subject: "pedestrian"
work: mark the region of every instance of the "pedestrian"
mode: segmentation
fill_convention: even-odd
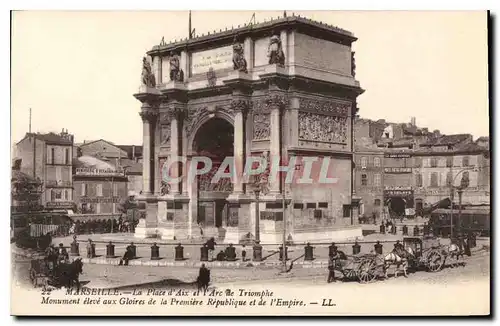
[[[196,281],[198,288],[198,290],[203,289],[205,293],[207,289],[210,282],[210,270],[205,267],[205,264],[202,264],[199,270],[199,274]]]
[[[129,260],[135,258],[133,257],[132,248],[132,244],[127,246],[124,254],[122,258],[120,259],[119,266],[126,265],[124,266],[128,266],[129,262]]]
[[[93,247],[94,247],[91,239],[88,239],[87,250],[87,258],[94,258],[94,257],[95,251],[94,253]]]
[[[61,243],[59,244],[58,253],[58,263],[68,263],[69,259],[69,255],[66,249],[65,247],[64,249],[63,243]]]
[[[328,268],[329,273],[328,276],[327,283],[335,282],[335,270],[337,263],[338,258],[339,260],[339,254],[336,246],[333,246],[333,249],[330,256]]]
[[[213,260],[214,250],[215,252],[215,247],[216,243],[214,237],[212,237],[206,242],[206,246],[207,246],[211,262]]]
[[[247,254],[246,252],[245,245],[242,245],[242,254],[241,252],[242,257],[242,261],[245,262],[246,260],[246,254]]]

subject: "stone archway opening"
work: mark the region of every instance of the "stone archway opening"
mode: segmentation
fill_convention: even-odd
[[[196,182],[197,184],[198,210],[197,222],[208,227],[213,226],[219,228],[223,226],[224,222],[227,218],[227,203],[226,199],[233,190],[233,185],[230,178],[222,178],[217,183],[212,182],[214,177],[225,158],[234,156],[234,128],[232,124],[223,118],[215,117],[205,122],[197,131],[193,143],[193,149],[196,156],[202,156],[207,157],[212,161],[212,166],[208,173],[197,176]],[[198,168],[204,168],[204,163],[200,162]],[[223,172],[229,173],[229,167]]]
[[[390,200],[389,207],[389,211],[390,209],[391,216],[397,217],[401,216],[405,214],[406,205],[406,201],[401,197],[392,197]]]

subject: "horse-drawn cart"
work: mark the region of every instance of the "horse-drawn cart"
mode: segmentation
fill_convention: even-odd
[[[414,258],[409,261],[411,267],[417,269],[415,268],[423,267],[430,272],[436,272],[442,269],[445,263],[448,253],[445,246],[441,245],[438,238],[431,236],[423,236],[421,237],[407,237],[403,238],[404,247],[411,250],[414,256]]]
[[[31,260],[29,272],[29,276],[32,284],[35,288],[40,285],[47,286],[52,281],[53,271],[51,267],[49,262],[44,258],[40,259],[35,259]]]
[[[349,256],[342,254],[335,265],[335,270],[340,271],[346,279],[356,280],[361,283],[369,283],[375,281],[379,275],[383,275],[384,267],[384,262],[382,257],[378,255],[372,254],[357,255]]]

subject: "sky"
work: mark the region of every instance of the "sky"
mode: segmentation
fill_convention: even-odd
[[[188,37],[188,11],[80,12],[22,11],[13,13],[12,24],[11,81],[11,118],[12,142],[19,141],[29,129],[29,109],[32,108],[32,131],[45,132],[60,132],[62,128],[75,135],[75,143],[102,138],[118,144],[142,144],[142,124],[139,114],[141,103],[132,96],[139,89],[143,55],[164,37],[166,41]],[[349,30],[359,39],[352,45],[356,55],[356,76],[365,92],[358,99],[359,115],[364,118],[383,119],[392,122],[410,122],[411,117],[416,117],[417,126],[438,129],[444,134],[469,133],[476,137],[489,135],[487,25],[486,12],[443,12],[393,11],[389,12],[293,11],[297,14]],[[197,35],[249,22],[253,11],[204,12],[192,11],[192,23]],[[257,23],[282,15],[283,11],[256,11]]]

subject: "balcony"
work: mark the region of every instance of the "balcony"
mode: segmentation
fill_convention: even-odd
[[[72,186],[72,181],[53,180],[49,180],[45,181],[46,188],[54,188],[58,187],[67,188],[71,188]]]

